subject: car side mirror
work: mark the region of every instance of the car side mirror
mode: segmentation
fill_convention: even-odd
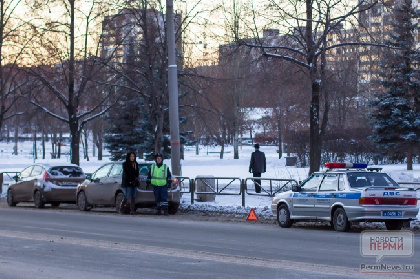
[[[19,179],[19,176],[17,175],[13,176],[12,179],[16,181],[17,183]]]
[[[301,186],[299,185],[293,185],[292,187],[292,191],[295,192],[300,192],[301,190]]]

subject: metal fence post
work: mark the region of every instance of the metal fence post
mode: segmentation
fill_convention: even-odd
[[[194,199],[195,185],[195,181],[194,179],[190,179],[190,184],[189,182],[190,187],[191,197],[191,204],[194,204]]]
[[[245,179],[242,179],[241,182],[241,186],[242,202],[242,207],[245,207],[245,198],[246,188],[246,184]]]

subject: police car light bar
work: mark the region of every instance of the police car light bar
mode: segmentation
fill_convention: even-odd
[[[361,163],[325,163],[325,165],[326,167],[331,169],[334,168],[367,168],[367,164]]]

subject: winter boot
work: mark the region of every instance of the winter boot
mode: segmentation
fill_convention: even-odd
[[[157,214],[156,212],[157,215],[162,215],[162,211],[159,207],[157,210]]]
[[[165,208],[164,211],[164,215],[166,216],[170,215],[168,213],[168,208]]]
[[[130,209],[130,213],[131,215],[135,215],[135,198],[133,197],[131,197]]]

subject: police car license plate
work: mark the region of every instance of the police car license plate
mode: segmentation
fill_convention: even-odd
[[[382,211],[382,216],[387,217],[402,217],[402,211]]]

